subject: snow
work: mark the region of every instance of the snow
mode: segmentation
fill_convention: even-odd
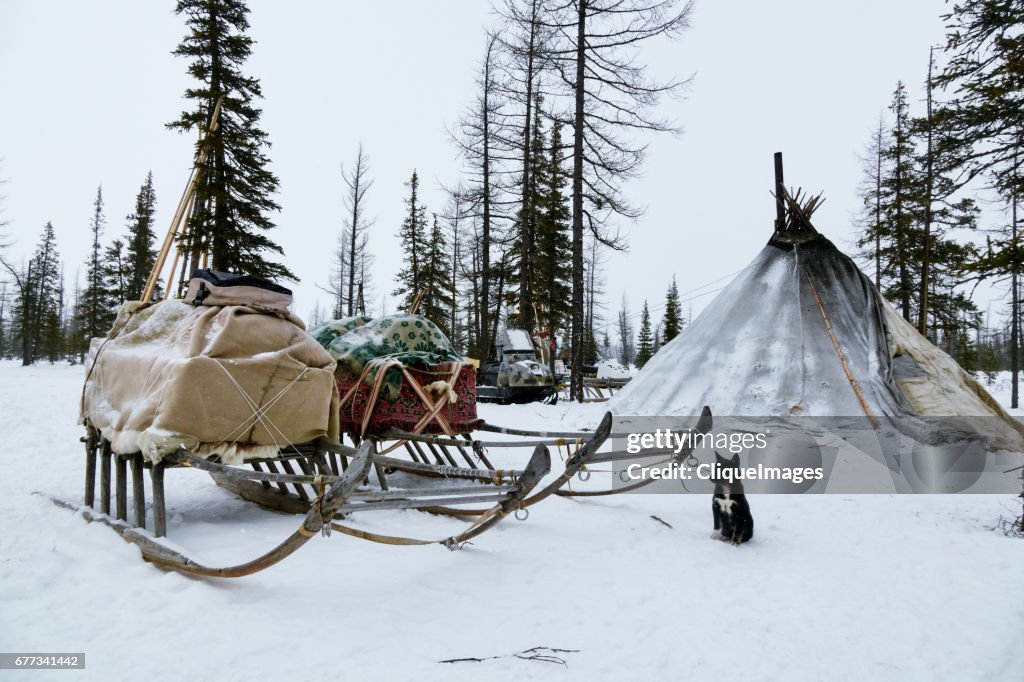
[[[1020,502],[1008,496],[841,495],[752,497],[756,539],[738,548],[711,540],[710,502],[705,495],[627,495],[583,501],[552,498],[533,508],[527,522],[508,520],[458,552],[437,547],[385,547],[345,537],[315,538],[297,554],[263,573],[230,582],[188,578],[142,563],[137,549],[111,532],[47,501],[46,494],[80,502],[83,461],[77,415],[83,368],[45,365],[26,368],[5,361],[0,364],[0,417],[6,448],[0,500],[0,651],[86,652],[85,672],[3,671],[2,679],[167,680],[395,679],[440,680],[1020,680],[1024,659],[1019,639],[1024,628],[1024,540],[1005,536],[995,525],[1020,511]],[[297,527],[299,518],[265,512],[220,490],[200,471],[168,471],[169,543],[212,565],[247,560],[278,542]],[[481,414],[494,423],[534,428],[567,429],[596,425],[604,405],[481,405]],[[353,522],[362,527],[420,537],[443,537],[461,526],[455,520],[399,511],[364,514]],[[580,651],[561,654],[568,666],[507,656],[538,645]],[[502,656],[479,663],[438,663],[445,658]],[[1008,392],[1002,375],[992,393],[1002,401]]]

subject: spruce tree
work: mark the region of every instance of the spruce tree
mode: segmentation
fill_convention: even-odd
[[[418,312],[443,330],[448,336],[452,335],[452,320],[450,315],[454,294],[451,287],[451,263],[449,258],[447,241],[435,213],[422,264],[421,280],[424,293]]]
[[[410,191],[409,196],[405,201],[407,208],[406,216],[398,233],[404,260],[403,265],[396,277],[398,285],[391,294],[399,298],[398,308],[405,310],[410,309],[418,293],[424,290],[423,271],[423,260],[428,244],[428,237],[426,233],[426,209],[419,201],[418,193],[419,181],[416,170],[406,184]]]
[[[619,348],[619,360],[621,364],[627,367],[634,362],[636,354],[636,349],[634,344],[632,318],[629,309],[625,294],[623,294],[622,303],[617,319],[620,345]]]
[[[0,281],[0,358],[6,359],[11,357],[11,350],[9,346],[9,342],[10,336],[8,331],[9,325],[9,312],[10,308],[8,303],[9,295],[7,281]]]
[[[107,309],[115,314],[126,300],[127,282],[126,260],[123,241],[115,240],[104,250],[103,263],[103,280],[106,297],[105,304]]]
[[[960,183],[965,183],[983,174],[1005,200],[1011,215],[1005,234],[993,244],[972,267],[979,279],[1008,277],[1010,281],[1010,309],[1009,358],[1012,375],[1011,407],[1018,408],[1021,334],[1019,281],[1024,259],[1024,251],[1020,247],[1019,202],[1024,193],[1024,175],[1020,170],[1024,157],[1024,36],[1024,2],[1020,0],[960,0],[944,18],[947,22],[946,64],[934,84],[950,93],[954,99],[936,111],[937,127],[950,131],[945,143],[967,161]]]
[[[86,263],[87,269],[85,288],[82,294],[78,313],[82,336],[79,351],[80,356],[88,349],[91,339],[105,336],[113,323],[115,315],[106,286],[107,265],[104,258],[101,242],[105,221],[103,210],[102,187],[97,190],[90,227],[92,241]]]
[[[552,128],[550,146],[545,156],[543,148],[534,158],[547,159],[546,165],[540,166],[533,176],[545,181],[547,185],[539,187],[538,202],[541,209],[537,214],[534,257],[536,278],[535,297],[543,326],[550,338],[555,338],[558,331],[569,324],[571,293],[570,274],[571,248],[568,197],[564,191],[567,180],[566,175],[561,166],[562,140],[561,135],[561,124],[556,121]]]
[[[610,359],[613,357],[611,341],[607,330],[606,328],[603,333],[603,336],[601,344],[601,359]],[[596,351],[592,356],[596,361],[597,356]],[[593,334],[591,334],[591,338],[593,338]]]
[[[544,194],[549,182],[548,160],[545,153],[541,114],[542,99],[539,92],[535,95],[532,107],[533,121],[527,128],[530,132],[530,139],[523,142],[529,147],[524,154],[524,164],[522,178],[522,201],[516,221],[513,226],[514,241],[512,251],[517,256],[513,265],[519,283],[518,300],[518,326],[532,332],[545,321],[534,318],[541,312],[534,306],[540,306],[544,293],[540,290],[543,285],[539,280],[544,276],[543,266],[536,259],[543,219],[545,198]]]
[[[23,356],[23,364],[30,364],[42,356],[54,361],[60,353],[60,259],[56,244],[55,232],[52,223],[47,222],[30,263],[29,284],[20,305],[23,311],[23,324],[20,331],[29,351]]]
[[[667,343],[676,337],[682,329],[681,308],[675,274],[667,291],[663,323],[663,334],[662,343]]]
[[[151,171],[136,196],[134,212],[127,217],[128,231],[126,238],[124,300],[140,300],[156,258],[156,251],[153,244],[155,238],[154,219],[156,204],[156,198]],[[153,298],[160,299],[160,287],[159,282]]]
[[[915,200],[915,147],[912,135],[905,85],[901,82],[897,83],[890,106],[894,121],[890,136],[889,144],[884,151],[883,158],[888,164],[888,172],[883,181],[885,220],[882,226],[882,240],[889,245],[882,247],[883,271],[889,273],[888,284],[883,286],[883,293],[896,304],[904,318],[913,323],[912,302],[916,288],[911,276],[912,252],[917,236],[914,226],[917,206]]]
[[[651,322],[647,301],[645,300],[642,310],[641,321],[638,335],[636,361],[636,365],[641,369],[654,354],[655,350],[654,343],[654,339],[652,335]]]
[[[275,226],[268,215],[280,209],[273,197],[278,188],[278,179],[269,169],[267,134],[258,126],[262,111],[254,105],[262,96],[259,80],[243,74],[242,67],[250,55],[253,41],[246,33],[249,27],[247,6],[240,0],[179,0],[174,12],[185,17],[189,32],[172,54],[190,59],[189,73],[200,82],[185,92],[186,98],[194,103],[194,108],[184,112],[167,127],[183,131],[206,127],[218,99],[223,98],[218,129],[206,138],[208,154],[196,192],[195,207],[188,228],[188,240],[179,246],[186,252],[186,263],[196,268],[201,253],[208,252],[214,270],[242,272],[265,278],[297,279],[287,267],[268,258],[269,253],[282,254],[282,249],[265,234]]]

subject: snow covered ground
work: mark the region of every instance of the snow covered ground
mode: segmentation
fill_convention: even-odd
[[[82,381],[81,367],[43,366],[27,368],[0,362],[0,427],[5,445],[0,490],[0,652],[86,652],[85,671],[0,671],[0,679],[25,680],[436,680],[1024,680],[1024,543],[995,529],[999,520],[1019,513],[1019,501],[1007,496],[758,496],[750,500],[757,525],[755,540],[739,549],[711,540],[710,502],[705,496],[633,495],[581,502],[554,498],[533,508],[527,522],[507,521],[458,552],[437,547],[385,547],[345,537],[315,538],[297,554],[263,573],[233,581],[191,579],[152,567],[110,530],[53,505],[41,493],[80,501],[83,461],[76,416]],[[169,539],[201,560],[221,564],[251,559],[293,531],[297,518],[262,511],[229,495],[198,471],[175,470],[168,473]],[[481,408],[488,421],[509,425],[568,428],[597,424],[601,406],[487,406]],[[441,538],[460,524],[415,512],[377,512],[355,521],[364,528]],[[535,646],[562,648],[565,665],[508,656]],[[440,663],[445,658],[494,657],[482,662]],[[1002,377],[994,392],[1002,400],[1009,392]]]

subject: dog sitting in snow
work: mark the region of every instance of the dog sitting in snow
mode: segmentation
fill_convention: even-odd
[[[739,545],[748,541],[753,537],[753,520],[748,502],[745,496],[742,483],[738,476],[722,477],[725,471],[738,471],[740,463],[739,455],[735,454],[731,459],[725,459],[716,451],[716,475],[713,479],[715,484],[712,502],[714,525],[713,538]]]

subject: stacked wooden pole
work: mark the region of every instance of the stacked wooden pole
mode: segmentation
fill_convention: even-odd
[[[196,160],[164,241],[150,274],[141,298],[142,303],[146,303],[150,301],[158,280],[166,262],[170,250],[184,223],[187,229],[187,218],[194,208],[196,189],[201,176],[203,167],[209,155],[209,145],[204,145],[201,140]],[[206,136],[212,135],[217,129],[219,125],[219,118],[223,97],[222,95],[217,101],[213,111]],[[171,270],[172,277],[181,251],[176,251]],[[165,298],[169,296],[171,284],[169,279]]]

